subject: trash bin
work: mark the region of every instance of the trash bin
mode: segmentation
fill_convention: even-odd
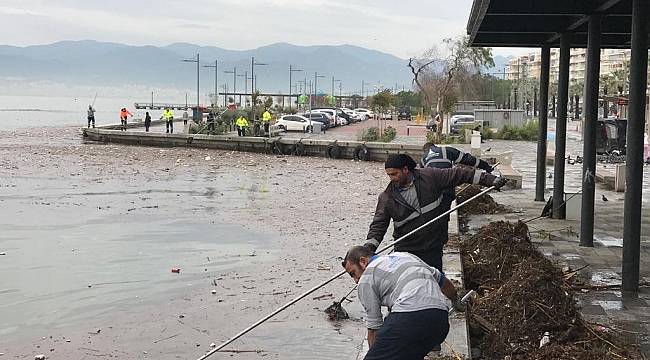
[[[312,125],[312,130],[313,134],[321,134],[322,132],[322,126],[323,124],[319,122],[313,122]]]
[[[193,121],[198,124],[199,123],[202,121],[203,114],[202,113],[198,107],[196,107],[192,108],[192,110],[193,115],[192,116]]]

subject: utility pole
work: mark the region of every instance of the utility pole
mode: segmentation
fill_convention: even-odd
[[[229,74],[233,74],[233,101],[235,104],[236,106],[236,100],[235,96],[236,92],[236,83],[237,73],[237,69],[235,66],[232,71],[228,70],[223,72]]]
[[[342,80],[337,80],[333,75],[332,78],[332,89],[331,93],[332,97],[336,98],[335,97],[335,82],[339,82]],[[336,100],[335,103],[336,105]]]
[[[295,72],[301,72],[304,70],[298,69],[294,69],[292,64],[291,66],[290,64],[289,71],[289,86],[290,84],[289,91],[289,109],[291,112],[292,100],[292,73]]]
[[[185,59],[182,61],[186,62],[190,62],[194,63],[194,61],[197,65],[197,110],[200,104],[200,55],[198,52],[196,55],[196,59]]]
[[[315,71],[314,78],[314,86],[313,90],[314,96],[314,100],[315,100],[317,93],[317,79],[319,78],[323,78],[326,76],[322,75],[318,75],[317,71],[316,73]]]
[[[254,69],[256,65],[262,66],[269,65],[265,63],[258,63],[256,62],[254,57],[252,57],[251,60],[251,84],[252,82],[251,90],[251,94],[252,94],[256,92],[255,83],[256,82],[254,73]],[[252,112],[252,120],[255,121],[255,100],[253,99],[253,95],[251,96]]]
[[[214,68],[215,70],[215,97],[213,105],[216,106],[218,103],[218,60],[215,60],[214,65],[204,65],[204,67],[209,68]]]
[[[242,75],[236,75],[239,77],[243,77],[244,79],[245,86],[244,95],[244,100],[245,100],[247,91],[247,85],[248,75],[247,77],[248,71],[244,71],[246,72]],[[240,104],[242,104],[241,98],[241,94],[239,97]],[[245,101],[244,102],[245,105]]]

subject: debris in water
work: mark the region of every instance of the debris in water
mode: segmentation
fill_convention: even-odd
[[[349,319],[349,316],[345,309],[341,306],[341,302],[333,302],[333,304],[326,309],[325,310],[325,314],[326,312],[330,320],[335,321]]]
[[[180,273],[180,268],[173,267],[172,269],[171,267],[171,272],[174,273]]]
[[[37,360],[44,360],[46,359],[45,355],[41,354],[37,355],[36,355],[34,359]]]

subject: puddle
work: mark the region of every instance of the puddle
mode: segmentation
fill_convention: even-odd
[[[603,310],[607,311],[612,310],[622,310],[624,309],[623,304],[621,301],[617,301],[597,300],[592,300],[591,303],[593,305],[597,305],[603,308]]]
[[[605,247],[618,247],[622,248],[623,244],[623,239],[621,238],[617,238],[610,236],[606,236],[602,237],[594,237],[594,241],[598,244]]]
[[[592,285],[599,286],[621,285],[621,276],[616,273],[612,271],[600,271],[591,273],[590,281]]]

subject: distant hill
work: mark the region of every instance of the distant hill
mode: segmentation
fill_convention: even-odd
[[[219,86],[226,82],[232,91],[233,76],[222,72],[237,67],[237,73],[242,75],[251,68],[251,57],[269,65],[256,67],[255,71],[258,76],[258,90],[287,93],[289,89],[289,64],[294,65],[303,70],[294,74],[294,82],[301,79],[313,80],[315,71],[327,77],[318,79],[319,91],[330,92],[332,76],[342,81],[344,92],[360,91],[362,82],[379,83],[386,87],[410,87],[410,73],[406,65],[407,61],[386,53],[350,45],[330,46],[300,46],[284,43],[279,43],[248,50],[229,50],[211,46],[201,46],[185,43],[176,43],[164,47],[148,46],[135,46],[87,40],[83,41],[64,41],[51,44],[23,47],[0,45],[0,78],[22,79],[26,81],[53,81],[74,85],[138,85],[194,89],[196,85],[196,64],[181,62],[200,53],[202,65],[214,64],[215,59],[219,59]],[[201,90],[206,93],[214,89],[214,69],[201,67]],[[237,91],[244,89],[243,78],[237,77]],[[366,85],[366,89],[372,89],[372,85]]]

